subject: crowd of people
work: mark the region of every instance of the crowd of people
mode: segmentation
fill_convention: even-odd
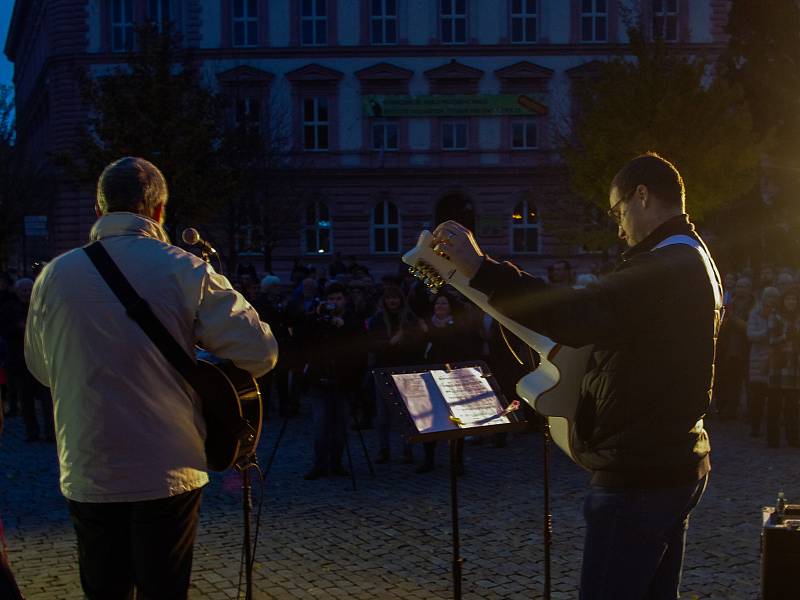
[[[725,314],[719,336],[717,350],[714,403],[716,419],[727,420],[741,417],[749,420],[751,436],[758,437],[765,434],[768,447],[780,447],[783,439],[790,446],[798,446],[798,401],[800,397],[800,284],[800,272],[790,268],[765,265],[758,269],[745,268],[738,272],[729,272],[724,275]]]

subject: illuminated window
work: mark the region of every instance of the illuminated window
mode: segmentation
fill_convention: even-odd
[[[301,44],[307,46],[321,46],[327,44],[327,11],[326,0],[302,0],[301,27]]]
[[[441,32],[441,42],[444,44],[466,44],[466,0],[440,0]]]
[[[378,254],[383,253],[400,253],[400,227],[398,211],[395,204],[387,200],[377,203],[373,209],[372,222],[372,244],[373,252]]]
[[[305,150],[316,151],[323,151],[328,150],[329,144],[329,128],[328,101],[326,97],[308,97],[303,100],[303,146]]]
[[[232,20],[233,28],[233,47],[250,47],[258,45],[258,0],[232,0],[232,4],[233,16]]]
[[[443,150],[466,150],[468,142],[467,135],[468,128],[466,121],[447,121],[442,123],[441,140],[441,146]]]
[[[678,0],[653,0],[652,4],[653,28],[653,37],[662,39],[665,41],[678,41]]]
[[[607,41],[607,0],[582,0],[581,15],[581,41],[586,42],[603,42]]]
[[[133,39],[133,0],[112,0],[111,5],[111,48],[113,52],[124,52],[132,49]]]
[[[535,43],[537,40],[538,28],[538,0],[512,0],[511,5],[511,39],[512,43]]]
[[[331,254],[332,230],[332,224],[329,210],[327,204],[322,201],[316,201],[311,203],[307,206],[306,213],[305,244],[305,252],[309,254]]]
[[[378,151],[396,151],[398,148],[398,126],[396,122],[386,121],[372,123],[372,149]]]
[[[525,150],[538,148],[538,125],[535,119],[531,118],[516,120],[511,122],[512,136],[512,148],[516,150]]]
[[[377,45],[389,45],[397,43],[397,0],[370,0],[371,36],[372,44]]]
[[[539,223],[538,214],[534,205],[527,200],[518,203],[515,207],[511,216],[512,250],[515,253],[537,253],[540,251],[539,246]]]

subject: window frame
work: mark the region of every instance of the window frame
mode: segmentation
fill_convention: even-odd
[[[301,139],[303,151],[308,152],[326,152],[330,150],[331,144],[331,125],[330,114],[331,102],[327,95],[313,95],[309,94],[302,97],[301,102],[301,120],[302,134]],[[306,146],[306,128],[311,126],[314,130],[314,147],[310,148]],[[313,102],[313,117],[311,121],[306,121],[306,104],[309,100]],[[319,109],[321,101],[324,101],[327,117],[324,121],[319,119]],[[320,146],[320,131],[324,127],[326,131],[326,138],[327,142],[324,148]]]
[[[173,21],[172,12],[172,0],[148,0],[147,5],[147,21],[155,25],[159,33],[164,33],[165,27],[164,29],[165,24]],[[165,9],[166,7],[166,18],[164,15]]]
[[[598,0],[585,0],[580,0],[580,43],[607,43],[609,38],[609,0],[603,0],[605,3],[605,8],[602,12],[597,9]],[[603,39],[597,39],[597,22],[601,17],[605,22],[603,30]],[[591,22],[591,30],[592,34],[590,39],[584,38],[584,24],[587,20]],[[584,11],[584,1],[589,1],[591,4],[591,11]]]
[[[524,255],[541,254],[541,226],[536,207],[528,198],[524,198],[516,203],[512,209],[510,220],[510,234],[509,238],[510,250],[512,255]],[[514,235],[516,231],[523,231],[526,249],[522,250],[515,250],[515,244]],[[536,250],[527,249],[528,231],[536,231]],[[522,223],[515,222],[514,217],[516,209],[521,205],[522,207]],[[528,223],[527,216],[530,212],[533,205],[533,211],[536,216],[536,223]]]
[[[369,4],[368,8],[369,12],[369,37],[371,45],[380,46],[389,46],[398,44],[398,4],[399,0],[392,0],[394,3],[394,14],[387,13],[387,4],[390,0],[378,0],[381,4],[381,13],[377,16],[373,10],[374,6],[373,4],[374,0],[366,0]],[[389,21],[394,21],[394,39],[391,41],[387,41],[387,25]],[[380,28],[382,37],[382,41],[376,41],[374,34],[376,22],[380,22]]]
[[[260,11],[259,4],[259,0],[230,0],[231,34],[231,46],[235,48],[250,48],[259,46]],[[237,25],[242,25],[242,43],[237,43],[236,31]],[[242,17],[236,17],[236,10],[237,2],[242,2]],[[248,9],[251,2],[255,9],[255,15],[250,15]],[[254,25],[254,39],[250,40],[250,25]]]
[[[465,151],[469,149],[469,120],[459,120],[449,119],[441,121],[440,126],[440,146],[442,151],[453,152]],[[445,146],[445,127],[452,127],[453,129],[452,134],[453,146]],[[462,146],[457,145],[457,138],[456,127],[458,126],[463,126],[464,130],[464,145]]]
[[[466,45],[468,36],[468,24],[467,20],[468,4],[468,0],[439,0],[438,4],[439,12],[439,27],[440,43],[443,45]],[[463,40],[456,40],[457,26],[457,21],[463,21]],[[444,33],[446,27],[449,27],[450,37],[450,41],[446,41]],[[456,12],[458,2],[463,2],[463,13]],[[445,2],[448,2],[450,6],[450,12],[445,13]]]
[[[521,118],[513,118],[510,122],[510,148],[514,151],[526,151],[537,150],[540,148],[539,144],[540,122],[536,117],[523,117]],[[516,146],[514,142],[515,139],[514,128],[519,125],[523,126],[523,146]],[[533,145],[529,144],[528,133],[529,133],[528,126],[533,125],[535,129],[535,141]]]
[[[299,12],[300,20],[299,37],[301,46],[308,47],[323,47],[329,45],[328,26],[328,21],[330,8],[326,0],[310,0],[310,5],[312,9],[310,15],[305,15],[305,2],[300,0],[300,8]],[[304,34],[304,25],[307,21],[311,23],[311,33],[312,41],[306,41]],[[317,38],[317,26],[318,22],[323,22],[322,32],[324,32],[325,41],[320,42]],[[323,2],[325,7],[324,15],[320,16],[317,14],[318,2]]]
[[[110,50],[114,53],[122,53],[130,51],[133,47],[134,29],[134,0],[111,0],[110,5],[109,17],[110,29]],[[115,31],[121,32],[121,45],[115,44]],[[120,7],[120,18],[123,20],[115,20],[116,16],[115,14],[117,7]]]
[[[370,216],[370,235],[371,253],[378,255],[394,255],[400,253],[402,245],[401,232],[401,218],[399,209],[397,204],[388,199],[383,199],[374,204]],[[390,230],[396,231],[396,248],[390,248],[389,240]],[[379,206],[383,207],[383,221],[380,223],[376,223],[376,214]],[[383,236],[384,250],[378,250],[376,242],[378,234]],[[389,218],[389,210],[392,206],[397,217],[396,222],[392,223]]]
[[[330,208],[325,200],[317,199],[312,201],[314,209],[314,223],[308,223],[308,210],[310,205],[306,206],[305,226],[303,230],[303,252],[307,255],[321,255],[325,256],[333,254],[333,221]],[[321,231],[328,231],[328,251],[319,252],[321,244],[320,239]],[[308,246],[308,236],[313,228],[316,241],[316,249],[310,250]],[[321,219],[320,207],[324,207],[327,216],[327,220]]]
[[[522,12],[515,12],[514,9],[515,0],[510,0],[509,11],[509,38],[512,44],[534,44],[539,42],[540,38],[540,15],[541,13],[539,0],[519,0],[521,3]],[[534,29],[534,34],[535,38],[532,40],[527,39],[527,21],[532,18],[535,22]],[[522,31],[522,39],[514,40],[514,26],[515,20],[520,20],[522,24],[521,33]],[[534,13],[528,12],[528,1],[533,1],[534,5]]]
[[[399,122],[395,120],[381,119],[375,119],[370,124],[370,149],[374,152],[397,152],[399,149],[399,139],[400,131]],[[394,134],[395,143],[394,147],[389,147],[387,143],[388,137],[386,134],[388,127],[393,127],[395,131]],[[376,135],[375,137],[376,128],[383,128],[383,144],[377,147],[375,143]]]
[[[680,41],[681,34],[680,29],[681,25],[680,20],[680,4],[679,0],[652,0],[650,5],[651,13],[651,31],[653,39],[660,39],[665,42],[674,43]],[[662,34],[666,33],[667,26],[669,18],[674,20],[674,29],[675,33],[674,38],[669,38]],[[674,2],[674,11],[670,11],[668,8],[668,2]],[[661,27],[657,29],[656,24],[656,19],[661,19]],[[656,10],[656,5],[657,1],[661,3],[662,10]]]

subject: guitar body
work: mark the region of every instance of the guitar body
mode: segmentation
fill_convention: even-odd
[[[520,380],[516,388],[519,395],[538,413],[547,418],[553,441],[577,464],[582,465],[573,450],[572,435],[578,406],[580,387],[592,350],[592,346],[574,348],[558,344],[548,338],[525,327],[503,315],[490,305],[487,296],[469,285],[469,280],[456,270],[448,259],[435,253],[433,249],[433,235],[427,230],[422,232],[415,248],[404,255],[402,260],[411,267],[411,271],[429,286],[440,287],[445,284],[451,285],[524,342],[540,355],[540,365],[531,373]]]
[[[223,471],[235,466],[254,453],[261,435],[263,418],[262,396],[257,382],[248,372],[238,368],[229,361],[220,360],[203,352],[202,357],[197,362],[198,379],[202,380],[202,391],[198,390],[201,396],[203,414],[207,428],[205,446],[208,469],[214,471]]]

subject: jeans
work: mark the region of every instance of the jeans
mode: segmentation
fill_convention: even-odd
[[[587,495],[584,504],[586,532],[581,579],[580,600],[674,600],[678,598],[689,514],[699,501],[705,489],[708,475],[697,482],[679,487],[648,489],[635,489],[594,486]]]
[[[330,469],[340,468],[345,442],[345,438],[349,413],[349,393],[337,387],[314,386],[311,396],[314,444],[314,469],[326,472]]]
[[[167,498],[137,502],[85,503],[67,500],[77,537],[81,585],[87,600],[133,600],[135,585],[138,600],[183,600],[187,598],[190,579],[194,543],[199,517],[202,488]]]

